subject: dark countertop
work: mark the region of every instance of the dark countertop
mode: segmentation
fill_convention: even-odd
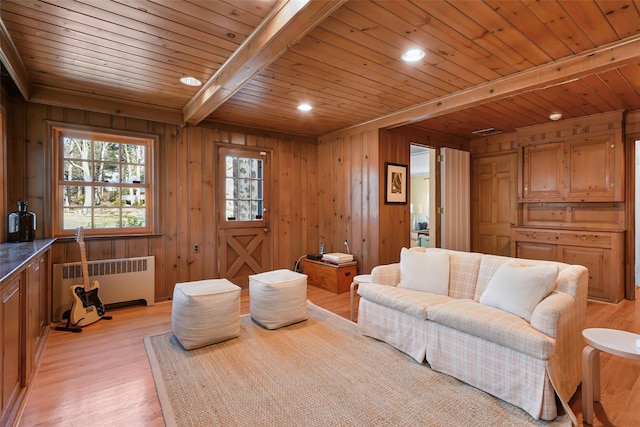
[[[30,242],[8,243],[0,243],[0,282],[2,282],[14,273],[22,268],[33,258],[51,246],[56,239],[43,239]]]

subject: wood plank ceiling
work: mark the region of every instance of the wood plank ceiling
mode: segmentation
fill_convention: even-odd
[[[631,0],[510,0],[454,1],[430,0],[393,1],[217,0],[56,0],[1,0],[0,9],[1,60],[25,98],[40,102],[193,125],[205,119],[316,137],[363,124],[392,127],[408,124],[469,139],[475,130],[493,127],[505,131],[549,121],[549,113],[561,112],[566,119],[615,110],[640,110],[640,2]],[[424,59],[408,65],[399,58],[403,51],[417,46],[427,51]],[[180,85],[179,77],[191,75],[206,83],[201,89]],[[306,114],[295,108],[303,101],[314,107]]]

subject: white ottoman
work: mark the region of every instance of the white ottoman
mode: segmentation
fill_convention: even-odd
[[[283,269],[249,276],[250,311],[252,319],[267,329],[275,329],[308,319],[307,318],[307,275]]]
[[[173,293],[172,320],[172,331],[180,343],[187,351],[200,347],[238,337],[240,332],[240,296],[241,288],[225,279],[212,279],[176,284]]]

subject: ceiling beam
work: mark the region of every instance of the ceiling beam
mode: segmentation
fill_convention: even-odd
[[[347,0],[318,1],[300,0],[283,0],[275,6],[274,10],[257,28],[205,84],[191,100],[183,107],[184,121],[190,125],[197,125],[231,97],[256,75],[283,54]]]
[[[392,128],[418,122],[516,95],[566,83],[598,72],[602,72],[640,61],[640,34],[616,42],[529,69],[422,103],[352,126],[322,135],[318,141],[328,141],[340,135],[361,129],[380,128]]]
[[[183,118],[181,109],[173,109],[160,107],[145,103],[128,100],[120,100],[104,96],[86,94],[82,94],[76,91],[65,90],[33,85],[31,88],[31,95],[30,102],[39,103],[56,106],[104,113],[119,116],[123,116],[161,122],[170,124],[183,125]]]
[[[22,60],[12,39],[1,18],[0,19],[0,60],[6,69],[24,98],[25,100],[29,100],[29,90],[31,82],[28,72]]]

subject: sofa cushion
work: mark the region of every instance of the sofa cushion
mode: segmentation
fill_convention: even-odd
[[[477,280],[480,264],[483,254],[478,253],[457,251],[448,250],[449,254],[450,277],[449,278],[449,296],[460,299],[474,297]]]
[[[408,314],[425,321],[427,317],[427,310],[432,306],[452,300],[449,296],[425,292],[407,288],[394,287],[372,283],[360,283],[358,289],[358,294],[362,297],[368,300],[376,303]]]
[[[482,294],[483,294],[498,268],[504,264],[514,259],[509,257],[494,255],[490,255],[484,254],[481,259],[477,279],[473,300],[479,301]]]
[[[448,295],[449,281],[449,255],[446,251],[436,252],[422,252],[412,251],[406,248],[402,248],[400,256],[400,281],[398,285],[399,288],[406,288],[445,295]]]
[[[504,310],[530,321],[533,312],[538,303],[554,290],[558,274],[558,266],[553,264],[539,265],[514,260],[504,264],[498,268],[480,299],[480,303]]]
[[[499,309],[481,304],[471,299],[453,299],[445,303],[429,307],[427,311],[427,319],[448,327],[479,337],[538,359],[545,360],[554,354],[555,340],[536,330],[525,320],[515,315]]]

